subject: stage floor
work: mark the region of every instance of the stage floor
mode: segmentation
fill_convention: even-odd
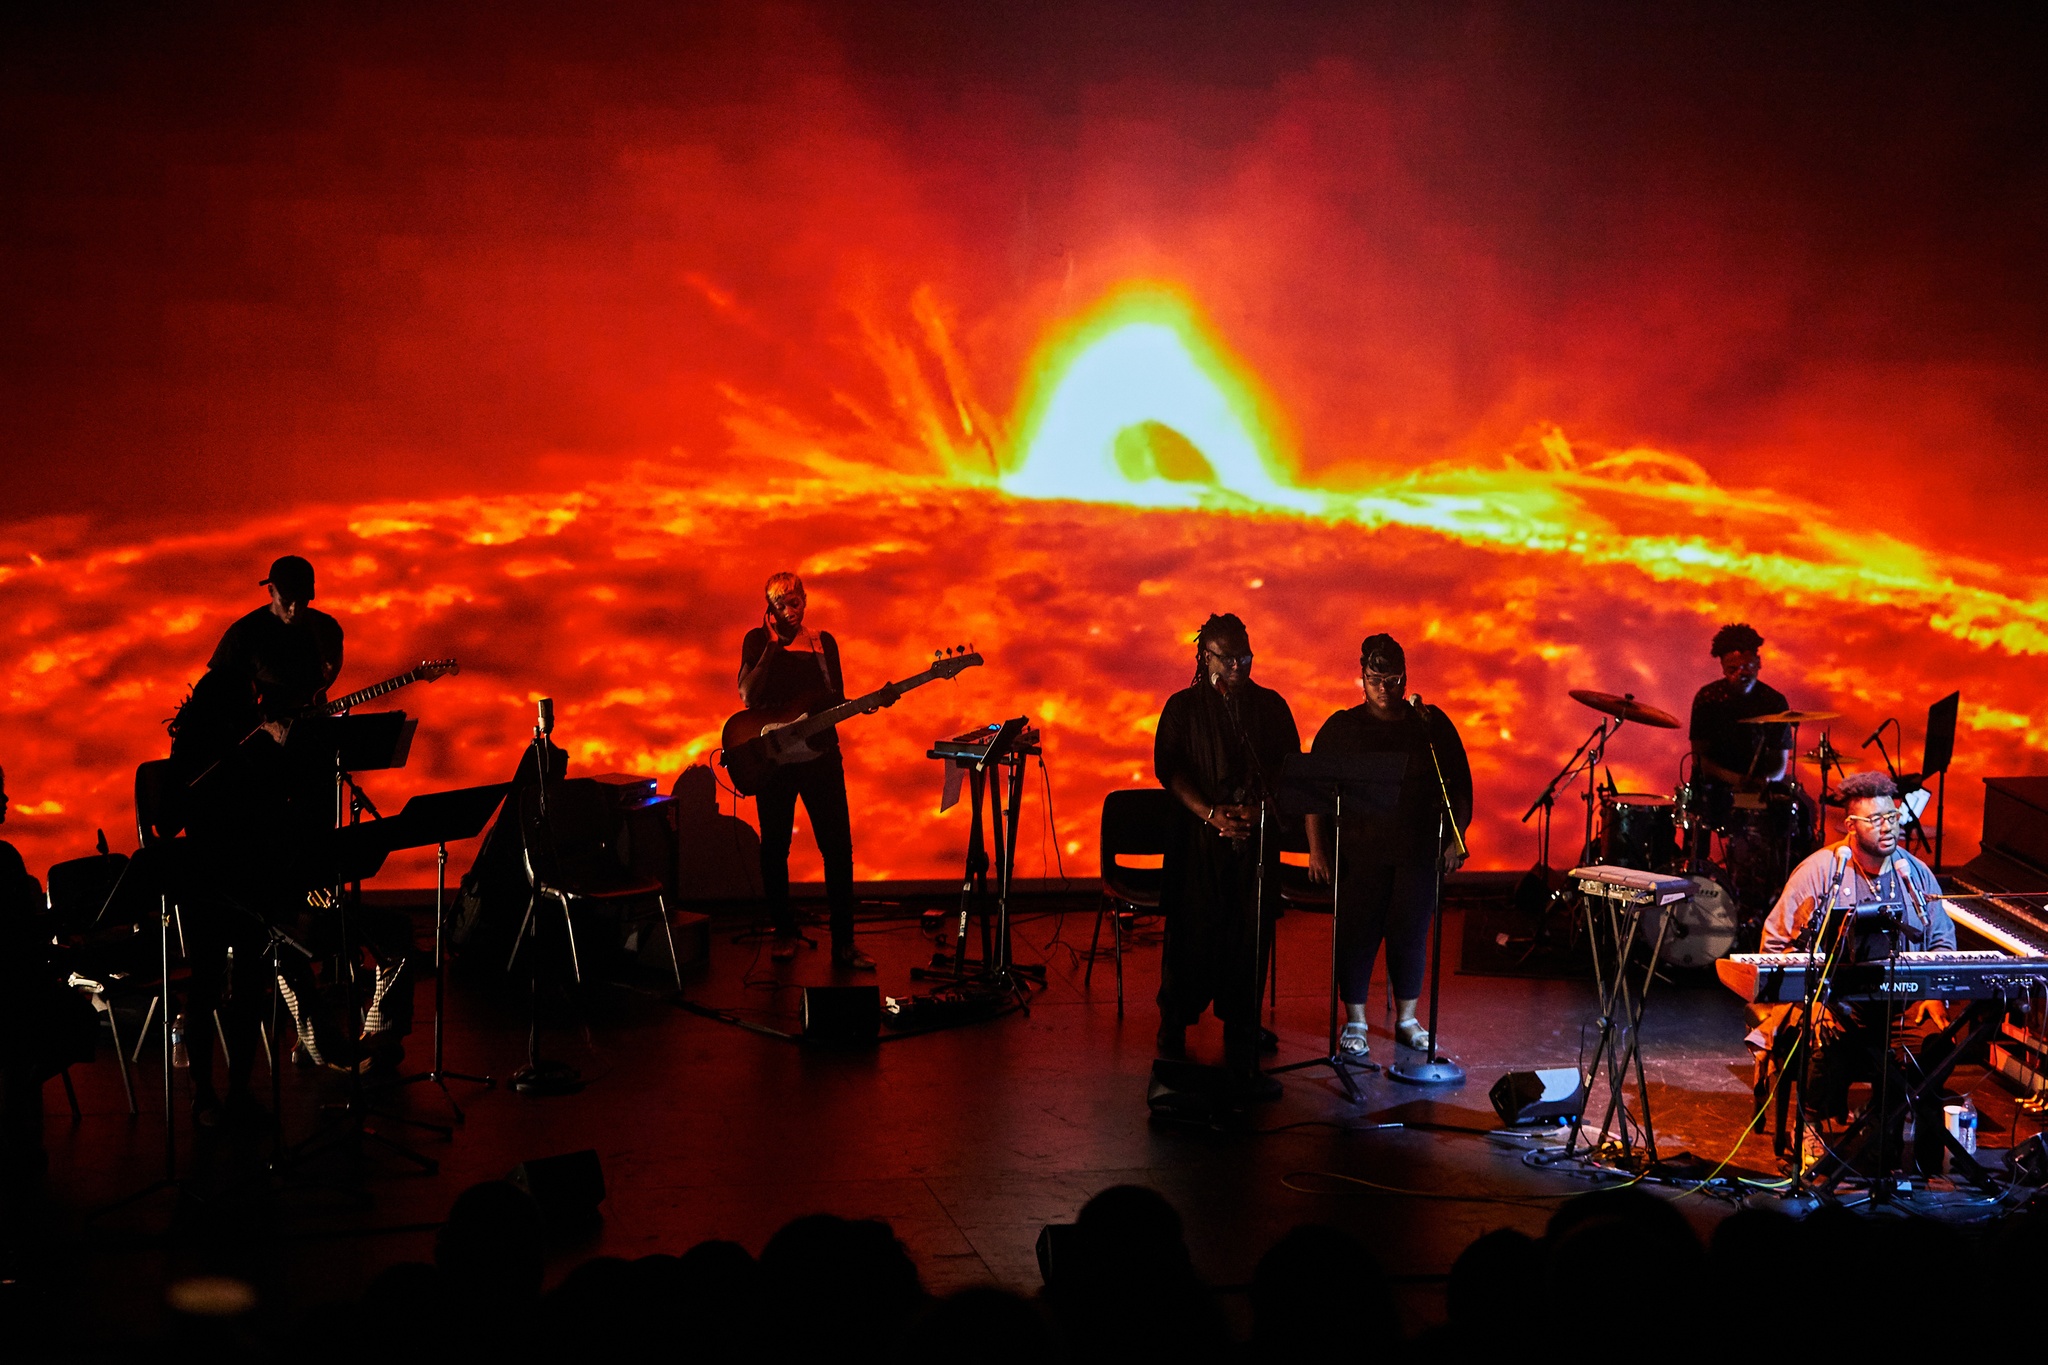
[[[1594,1036],[1591,981],[1458,974],[1459,911],[1448,917],[1441,1034],[1468,1077],[1463,1087],[1424,1089],[1369,1075],[1354,1106],[1321,1067],[1289,1074],[1284,1097],[1233,1129],[1199,1129],[1151,1122],[1145,1101],[1156,1023],[1157,933],[1142,935],[1125,953],[1127,1014],[1117,1017],[1113,966],[1105,959],[1082,985],[1094,900],[1075,896],[1063,915],[1035,907],[1017,928],[1017,958],[1048,967],[1028,1012],[848,1053],[795,1045],[679,1009],[654,990],[609,986],[593,993],[587,1025],[559,1019],[544,1032],[544,1053],[580,1067],[589,1084],[579,1095],[544,1098],[450,1082],[468,1118],[449,1139],[380,1122],[440,1164],[430,1176],[370,1147],[359,1163],[332,1155],[304,1171],[359,1191],[267,1181],[249,1140],[210,1134],[198,1150],[181,1131],[181,1158],[205,1199],[161,1192],[95,1218],[87,1214],[162,1174],[161,1062],[135,1069],[143,1116],[130,1119],[110,1054],[73,1072],[84,1117],[72,1122],[59,1084],[46,1088],[54,1213],[12,1307],[89,1339],[125,1339],[155,1328],[167,1279],[212,1270],[253,1279],[272,1322],[294,1322],[311,1306],[353,1298],[382,1265],[430,1256],[434,1225],[460,1190],[532,1158],[595,1147],[609,1187],[601,1232],[558,1252],[555,1275],[591,1255],[678,1252],[705,1238],[731,1238],[755,1250],[787,1219],[817,1210],[890,1221],[936,1292],[983,1282],[1036,1291],[1035,1237],[1105,1186],[1134,1181],[1159,1188],[1181,1209],[1198,1269],[1218,1286],[1244,1285],[1264,1248],[1297,1222],[1328,1221],[1364,1236],[1398,1280],[1412,1327],[1440,1318],[1442,1275],[1473,1236],[1502,1225],[1538,1232],[1556,1203],[1590,1187],[1586,1179],[1525,1165],[1532,1138],[1496,1138],[1486,1090],[1506,1070],[1573,1065]],[[1709,980],[1659,984],[1644,1029],[1660,1150],[1718,1161],[1732,1150],[1751,1114],[1740,1002]],[[796,1029],[801,985],[878,983],[886,996],[921,990],[907,976],[934,948],[913,919],[863,921],[859,942],[881,962],[876,976],[834,970],[823,947],[782,965],[720,925],[708,961],[688,973],[688,998],[774,1028]],[[1325,1052],[1329,919],[1296,912],[1279,925],[1278,1063]],[[525,1057],[524,997],[456,978],[449,1002],[447,1066],[507,1077]],[[342,1079],[286,1067],[284,1108],[293,1141],[310,1134]],[[1973,1069],[1958,1074],[1987,1111],[1986,1143],[2004,1146],[2013,1108],[1998,1082]],[[450,1112],[432,1085],[410,1085],[395,1093],[398,1112],[445,1120]],[[407,1070],[425,1067],[430,1047],[431,989],[422,986]],[[1381,981],[1370,1009],[1375,1060],[1391,1059]],[[1696,1195],[1679,1204],[1704,1232],[1730,1205]],[[1211,1020],[1189,1034],[1197,1059],[1220,1061],[1220,1031]],[[1774,1173],[1767,1134],[1745,1144],[1737,1168]],[[1401,1119],[1431,1127],[1372,1129]]]

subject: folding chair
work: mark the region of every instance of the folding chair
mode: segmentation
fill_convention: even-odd
[[[627,868],[615,844],[621,823],[611,795],[587,779],[549,783],[545,789],[545,814],[542,810],[543,788],[530,785],[519,792],[519,819],[531,892],[528,908],[506,968],[511,973],[542,899],[560,903],[575,983],[583,984],[582,959],[573,910],[574,902],[618,902],[650,896],[655,900],[671,957],[671,968],[678,993],[683,987],[679,956],[661,881],[637,875]]]
[[[1104,914],[1110,915],[1117,986],[1117,1015],[1123,1017],[1122,915],[1127,912],[1158,911],[1163,883],[1163,870],[1125,865],[1120,859],[1163,856],[1175,798],[1162,788],[1114,790],[1106,795],[1102,809],[1100,837],[1100,874],[1104,900],[1098,911],[1084,975],[1084,990],[1091,982]]]

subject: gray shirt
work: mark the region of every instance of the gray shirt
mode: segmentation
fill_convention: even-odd
[[[1902,848],[1895,851],[1891,863],[1872,880],[1850,856],[1836,892],[1836,904],[1846,906],[1882,903],[1903,904],[1906,930],[1900,947],[1909,951],[1954,950],[1957,933],[1947,911],[1938,882],[1927,865]],[[1762,948],[1766,951],[1790,951],[1803,949],[1802,937],[1817,905],[1824,902],[1835,885],[1840,858],[1848,846],[1846,841],[1823,848],[1802,861],[1791,875],[1763,927]],[[1900,883],[1901,874],[1912,884],[1910,894]]]

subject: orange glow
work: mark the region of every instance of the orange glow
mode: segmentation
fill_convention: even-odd
[[[367,780],[377,801],[508,775],[545,694],[579,771],[675,772],[707,756],[736,697],[737,649],[770,571],[800,571],[859,688],[916,671],[935,647],[973,641],[989,665],[844,727],[863,877],[954,874],[964,816],[938,814],[929,739],[1020,711],[1044,725],[1066,871],[1092,873],[1101,794],[1149,780],[1152,718],[1192,671],[1191,631],[1212,610],[1246,617],[1263,679],[1289,696],[1304,734],[1356,698],[1356,643],[1383,628],[1409,645],[1414,687],[1459,721],[1478,773],[1477,866],[1526,866],[1535,840],[1515,819],[1595,721],[1566,689],[1625,691],[1684,716],[1717,624],[1747,618],[1766,635],[1764,676],[1800,707],[1836,709],[1842,749],[1896,714],[1915,768],[1927,703],[1962,689],[1948,855],[1970,855],[1984,775],[2048,771],[2038,686],[2048,639],[2039,425],[2039,309],[2013,283],[2037,254],[2031,219],[1984,211],[1973,185],[2034,202],[1966,152],[2022,139],[1941,131],[1902,81],[1871,102],[1903,111],[1848,158],[1808,114],[1856,62],[1764,75],[1650,53],[1631,31],[1537,44],[1546,22],[1509,9],[1482,21],[1304,20],[1298,34],[1105,51],[1086,6],[1036,63],[905,32],[885,54],[807,12],[740,8],[717,31],[487,26],[429,52],[401,33],[234,37],[260,92],[159,109],[212,61],[167,48],[154,81],[86,70],[78,96],[29,91],[19,269],[0,567],[0,757],[15,804],[4,831],[36,868],[91,850],[95,826],[130,847],[133,766],[166,750],[162,725],[276,553],[305,552],[350,635],[344,689],[450,654],[462,675],[391,698],[423,721],[410,768]],[[1628,728],[1610,751],[1621,786],[1671,791],[1684,737]],[[1057,871],[1054,842],[1026,834],[1021,872]],[[421,856],[388,878],[427,881]]]

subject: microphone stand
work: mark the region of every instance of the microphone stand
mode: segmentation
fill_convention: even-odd
[[[1398,1060],[1385,1071],[1391,1079],[1418,1084],[1462,1084],[1466,1074],[1456,1062],[1439,1056],[1437,1034],[1443,930],[1444,834],[1448,829],[1453,847],[1462,860],[1469,851],[1457,824],[1431,730],[1428,710],[1417,695],[1413,704],[1424,731],[1439,794],[1437,848],[1434,860],[1435,895],[1427,1056],[1421,1064],[1410,1064]]]
[[[1808,921],[1806,989],[1803,1001],[1800,1031],[1796,1043],[1799,1053],[1799,1070],[1810,1078],[1813,1060],[1812,1051],[1816,1014],[1824,986],[1818,953],[1820,937],[1826,930],[1829,915],[1833,914],[1852,853],[1845,847],[1837,863],[1835,876],[1823,904],[1816,907]],[[1789,1194],[1795,1198],[1808,1195],[1804,1145],[1807,1103],[1807,1082],[1801,1078],[1794,1118],[1793,1157],[1794,1174]],[[1843,916],[1836,926],[1835,942],[1831,947],[1826,960],[1831,963],[1854,916]]]
[[[1251,1007],[1252,1049],[1251,1067],[1254,1078],[1259,1072],[1260,1039],[1258,1035],[1259,997],[1264,981],[1264,896],[1268,807],[1276,797],[1266,778],[1255,747],[1251,741],[1230,693],[1218,689],[1225,712],[1229,717],[1249,762],[1258,797],[1259,815],[1254,886],[1251,965],[1252,973]],[[1250,686],[1250,679],[1246,676],[1243,685]]]

